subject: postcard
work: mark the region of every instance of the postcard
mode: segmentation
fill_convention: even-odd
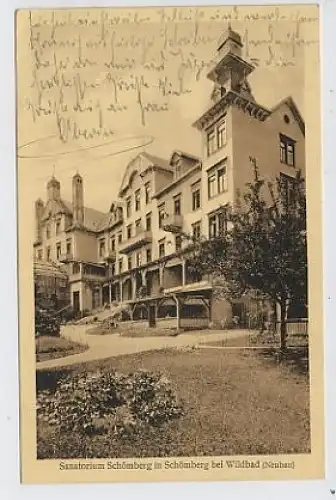
[[[219,6],[115,8],[20,9],[16,14],[17,156],[21,482],[25,483],[289,480],[324,478],[322,220],[319,25],[318,5],[278,5],[266,6]]]

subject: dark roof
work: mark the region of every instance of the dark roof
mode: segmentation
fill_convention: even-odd
[[[172,171],[172,167],[167,160],[161,158],[149,153],[144,152],[140,154],[148,159],[148,160],[156,166],[157,166],[166,170]]]
[[[84,207],[84,227],[90,231],[94,231],[94,232],[98,231],[103,221],[105,221],[107,216],[112,214],[104,214],[104,213],[88,207]],[[71,213],[73,213],[73,205],[70,201],[63,200],[64,204]]]

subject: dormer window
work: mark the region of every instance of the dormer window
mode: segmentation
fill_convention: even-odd
[[[215,130],[213,129],[207,133],[207,152],[208,156],[209,156],[215,152],[216,148],[216,141]]]
[[[131,215],[131,198],[129,198],[131,197],[127,198],[126,203],[126,215],[128,219]]]
[[[288,137],[281,134],[280,135],[280,159],[281,163],[286,164],[290,166],[295,166],[295,141],[292,139]]]
[[[141,193],[139,188],[135,193],[135,211],[139,211],[140,209],[140,201]]]

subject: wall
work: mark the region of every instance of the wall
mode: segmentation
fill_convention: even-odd
[[[80,260],[91,262],[98,262],[97,245],[96,234],[88,233],[84,231],[75,230],[73,233],[74,258]]]
[[[235,195],[238,188],[241,192],[246,191],[246,183],[253,179],[253,170],[250,163],[249,156],[255,157],[261,176],[267,181],[273,181],[280,172],[290,176],[295,176],[295,168],[281,163],[280,160],[280,147],[279,132],[297,141],[295,150],[296,164],[296,168],[301,168],[303,175],[305,175],[305,146],[304,137],[288,106],[284,104],[265,121],[261,122],[252,117],[248,114],[237,108],[232,108],[233,132],[233,167]],[[283,118],[286,113],[290,118],[290,123],[286,124]]]

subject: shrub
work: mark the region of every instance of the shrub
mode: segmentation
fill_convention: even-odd
[[[60,336],[60,319],[51,312],[37,305],[35,307],[35,336]]]
[[[37,416],[39,421],[45,422],[60,432],[76,432],[82,434],[109,432],[120,434],[131,432],[133,428],[146,424],[153,426],[158,426],[182,415],[182,408],[171,391],[168,381],[160,375],[139,372],[128,376],[115,373],[99,373],[66,375],[57,382],[55,390],[44,390],[37,393]]]

